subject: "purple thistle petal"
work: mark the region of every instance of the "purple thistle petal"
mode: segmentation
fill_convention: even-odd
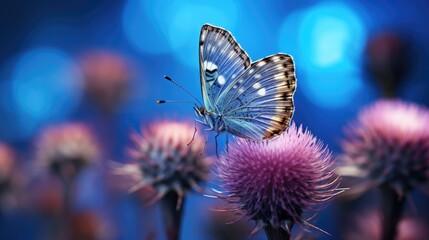
[[[418,105],[397,100],[381,100],[363,110],[359,115],[356,122],[351,125],[346,131],[346,140],[344,140],[342,145],[345,153],[345,158],[349,164],[355,166],[363,173],[363,177],[379,186],[382,185],[387,186],[396,191],[398,195],[402,195],[420,185],[428,183],[429,177],[429,110]]]
[[[218,163],[217,174],[222,181],[225,194],[219,194],[220,198],[224,199],[227,203],[238,206],[241,211],[257,222],[277,228],[284,227],[284,222],[299,223],[304,223],[303,210],[311,209],[315,206],[326,202],[342,190],[337,189],[338,179],[334,177],[332,156],[328,149],[307,130],[303,130],[302,125],[298,128],[293,123],[286,132],[277,138],[270,141],[253,141],[237,138],[235,142],[229,146],[229,151],[221,157]]]
[[[157,192],[155,201],[161,199],[164,195],[170,191],[176,192],[179,196],[179,200],[190,190],[202,191],[198,184],[206,180],[210,172],[210,168],[213,161],[210,157],[205,157],[203,153],[205,141],[203,136],[197,133],[191,144],[187,145],[192,138],[194,131],[194,127],[192,123],[172,122],[160,122],[142,129],[142,134],[132,134],[131,137],[134,147],[128,150],[130,156],[134,158],[137,163],[129,164],[125,164],[119,168],[133,167],[140,174],[134,174],[133,178],[137,178],[139,183],[145,183],[141,186],[151,186]]]

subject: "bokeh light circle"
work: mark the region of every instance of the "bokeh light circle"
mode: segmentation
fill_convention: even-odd
[[[305,10],[296,12],[288,16],[284,21],[280,29],[279,42],[279,46],[281,50],[291,53],[295,57],[298,69],[302,69],[305,74],[303,78],[297,78],[303,81],[302,90],[308,99],[317,105],[328,108],[335,108],[343,106],[350,102],[360,90],[362,86],[362,82],[360,78],[360,72],[361,56],[366,40],[366,30],[360,15],[350,7],[342,3],[331,2],[317,4]]]
[[[233,1],[221,0],[215,2],[191,0],[174,0],[170,1],[162,0],[129,0],[124,8],[122,21],[125,34],[132,46],[144,53],[159,54],[163,54],[172,52],[180,62],[187,66],[198,68],[198,49],[199,33],[202,25],[208,23],[226,28],[233,31],[238,18],[237,6]]]
[[[234,31],[238,17],[237,7],[233,1],[221,0],[214,2],[188,1],[176,0],[177,7],[172,16],[170,26],[169,24],[168,39],[169,43],[177,58],[185,65],[195,68],[199,68],[198,59],[198,48],[200,29],[203,24],[208,23],[216,26],[220,26],[230,31]]]
[[[80,101],[81,93],[82,75],[79,68],[67,54],[55,48],[42,47],[29,50],[20,55],[14,69],[11,81],[11,103],[20,124],[20,129],[25,133],[29,134],[42,123],[52,121],[57,121],[66,118],[76,107]]]
[[[172,50],[168,44],[166,36],[167,31],[168,21],[171,17],[169,11],[171,2],[166,0],[129,0],[125,5],[122,17],[122,22],[124,33],[131,45],[140,51],[155,54],[169,53]]]

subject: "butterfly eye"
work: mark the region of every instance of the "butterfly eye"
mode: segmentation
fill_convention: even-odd
[[[201,107],[200,106],[199,111],[201,115],[205,115],[205,108]]]

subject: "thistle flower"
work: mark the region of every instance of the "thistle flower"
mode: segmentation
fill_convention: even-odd
[[[46,167],[56,174],[67,179],[71,178],[83,168],[93,163],[98,160],[99,150],[91,131],[85,126],[80,124],[68,124],[64,125],[56,126],[47,129],[43,132],[37,141],[37,160],[39,164]]]
[[[104,50],[90,51],[82,58],[81,63],[85,76],[85,90],[88,95],[101,109],[109,112],[115,109],[120,102],[124,99],[127,94],[130,81],[131,73],[129,62],[122,56],[117,53]]]
[[[400,220],[405,196],[408,192],[418,187],[428,186],[429,180],[429,111],[415,104],[403,102],[398,100],[384,100],[379,101],[363,110],[359,115],[355,124],[350,127],[347,133],[347,139],[343,142],[344,158],[350,165],[339,169],[339,173],[344,176],[348,175],[361,178],[366,182],[362,186],[362,192],[372,187],[378,187],[382,201],[381,208],[383,219],[382,239],[394,239],[397,232],[397,226]]]
[[[186,193],[190,190],[200,191],[201,189],[198,184],[206,180],[210,172],[210,167],[212,163],[212,159],[204,156],[203,154],[205,143],[203,136],[196,132],[193,124],[182,122],[162,122],[154,124],[143,130],[142,137],[136,134],[132,136],[134,144],[134,148],[130,149],[130,154],[137,162],[133,164],[126,164],[115,171],[120,174],[127,174],[136,181],[139,182],[130,190],[133,191],[145,186],[149,186],[155,190],[155,195],[147,202],[151,203],[161,200],[162,207],[166,224],[168,239],[178,239],[182,212],[183,199]]]
[[[303,215],[304,210],[311,209],[315,206],[326,202],[342,191],[337,188],[338,178],[334,178],[334,173],[332,167],[332,156],[328,149],[307,130],[303,130],[302,125],[298,128],[293,123],[284,134],[274,140],[257,142],[239,139],[229,147],[229,151],[220,158],[218,166],[218,176],[223,182],[225,193],[220,195],[228,204],[236,205],[236,209],[256,222],[257,226],[252,233],[253,234],[264,227],[269,239],[289,239],[291,227],[296,223],[315,227],[307,222]]]
[[[347,173],[365,179],[375,186],[385,186],[395,191],[399,196],[403,196],[407,192],[417,187],[429,183],[429,111],[418,105],[397,100],[381,100],[363,110],[359,115],[356,122],[346,131],[347,137],[342,144],[345,155],[345,159],[350,166]]]
[[[127,172],[135,176],[134,179],[140,182],[131,190],[135,190],[143,186],[152,186],[156,191],[156,196],[151,200],[155,201],[160,199],[166,194],[171,191],[176,192],[180,199],[187,191],[192,190],[200,191],[199,183],[207,180],[212,162],[211,158],[205,157],[203,153],[204,149],[205,141],[202,135],[197,132],[193,138],[195,129],[193,125],[185,122],[162,122],[151,125],[147,128],[142,130],[142,136],[133,133],[132,138],[134,147],[128,150],[131,156],[137,163],[124,165],[123,169]],[[188,144],[192,139],[192,143]]]
[[[60,235],[56,238],[67,239],[71,235],[70,222],[72,214],[72,200],[73,186],[76,175],[80,173],[83,168],[95,163],[99,156],[99,150],[95,140],[90,130],[84,125],[75,123],[49,127],[43,131],[37,141],[37,163],[50,171],[61,180],[63,194],[62,198],[63,202],[63,212],[60,224],[57,228]],[[56,200],[54,197],[52,200]]]

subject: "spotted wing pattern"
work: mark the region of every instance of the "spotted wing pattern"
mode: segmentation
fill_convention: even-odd
[[[217,102],[218,107],[223,110],[221,113],[222,118],[226,125],[228,131],[237,136],[255,140],[270,139],[280,134],[286,130],[290,123],[294,110],[293,94],[296,88],[296,81],[294,63],[291,56],[284,54],[276,54],[252,63],[250,68],[245,71],[241,76],[233,81],[221,94]]]
[[[241,75],[246,69],[250,67],[250,59],[247,54],[239,45],[235,40],[231,33],[223,29],[206,24],[201,29],[199,46],[200,66],[200,73],[201,87],[205,108],[211,112],[218,112],[222,109],[217,109],[216,100],[220,94],[233,80]]]
[[[246,52],[242,49],[229,32],[223,29],[206,24],[201,29],[199,48],[200,54],[200,77],[205,109],[219,116],[225,125],[227,131],[237,136],[255,140],[270,139],[280,134],[286,130],[290,123],[294,110],[293,96],[296,86],[295,68],[292,56],[285,54],[275,54],[252,63]]]

